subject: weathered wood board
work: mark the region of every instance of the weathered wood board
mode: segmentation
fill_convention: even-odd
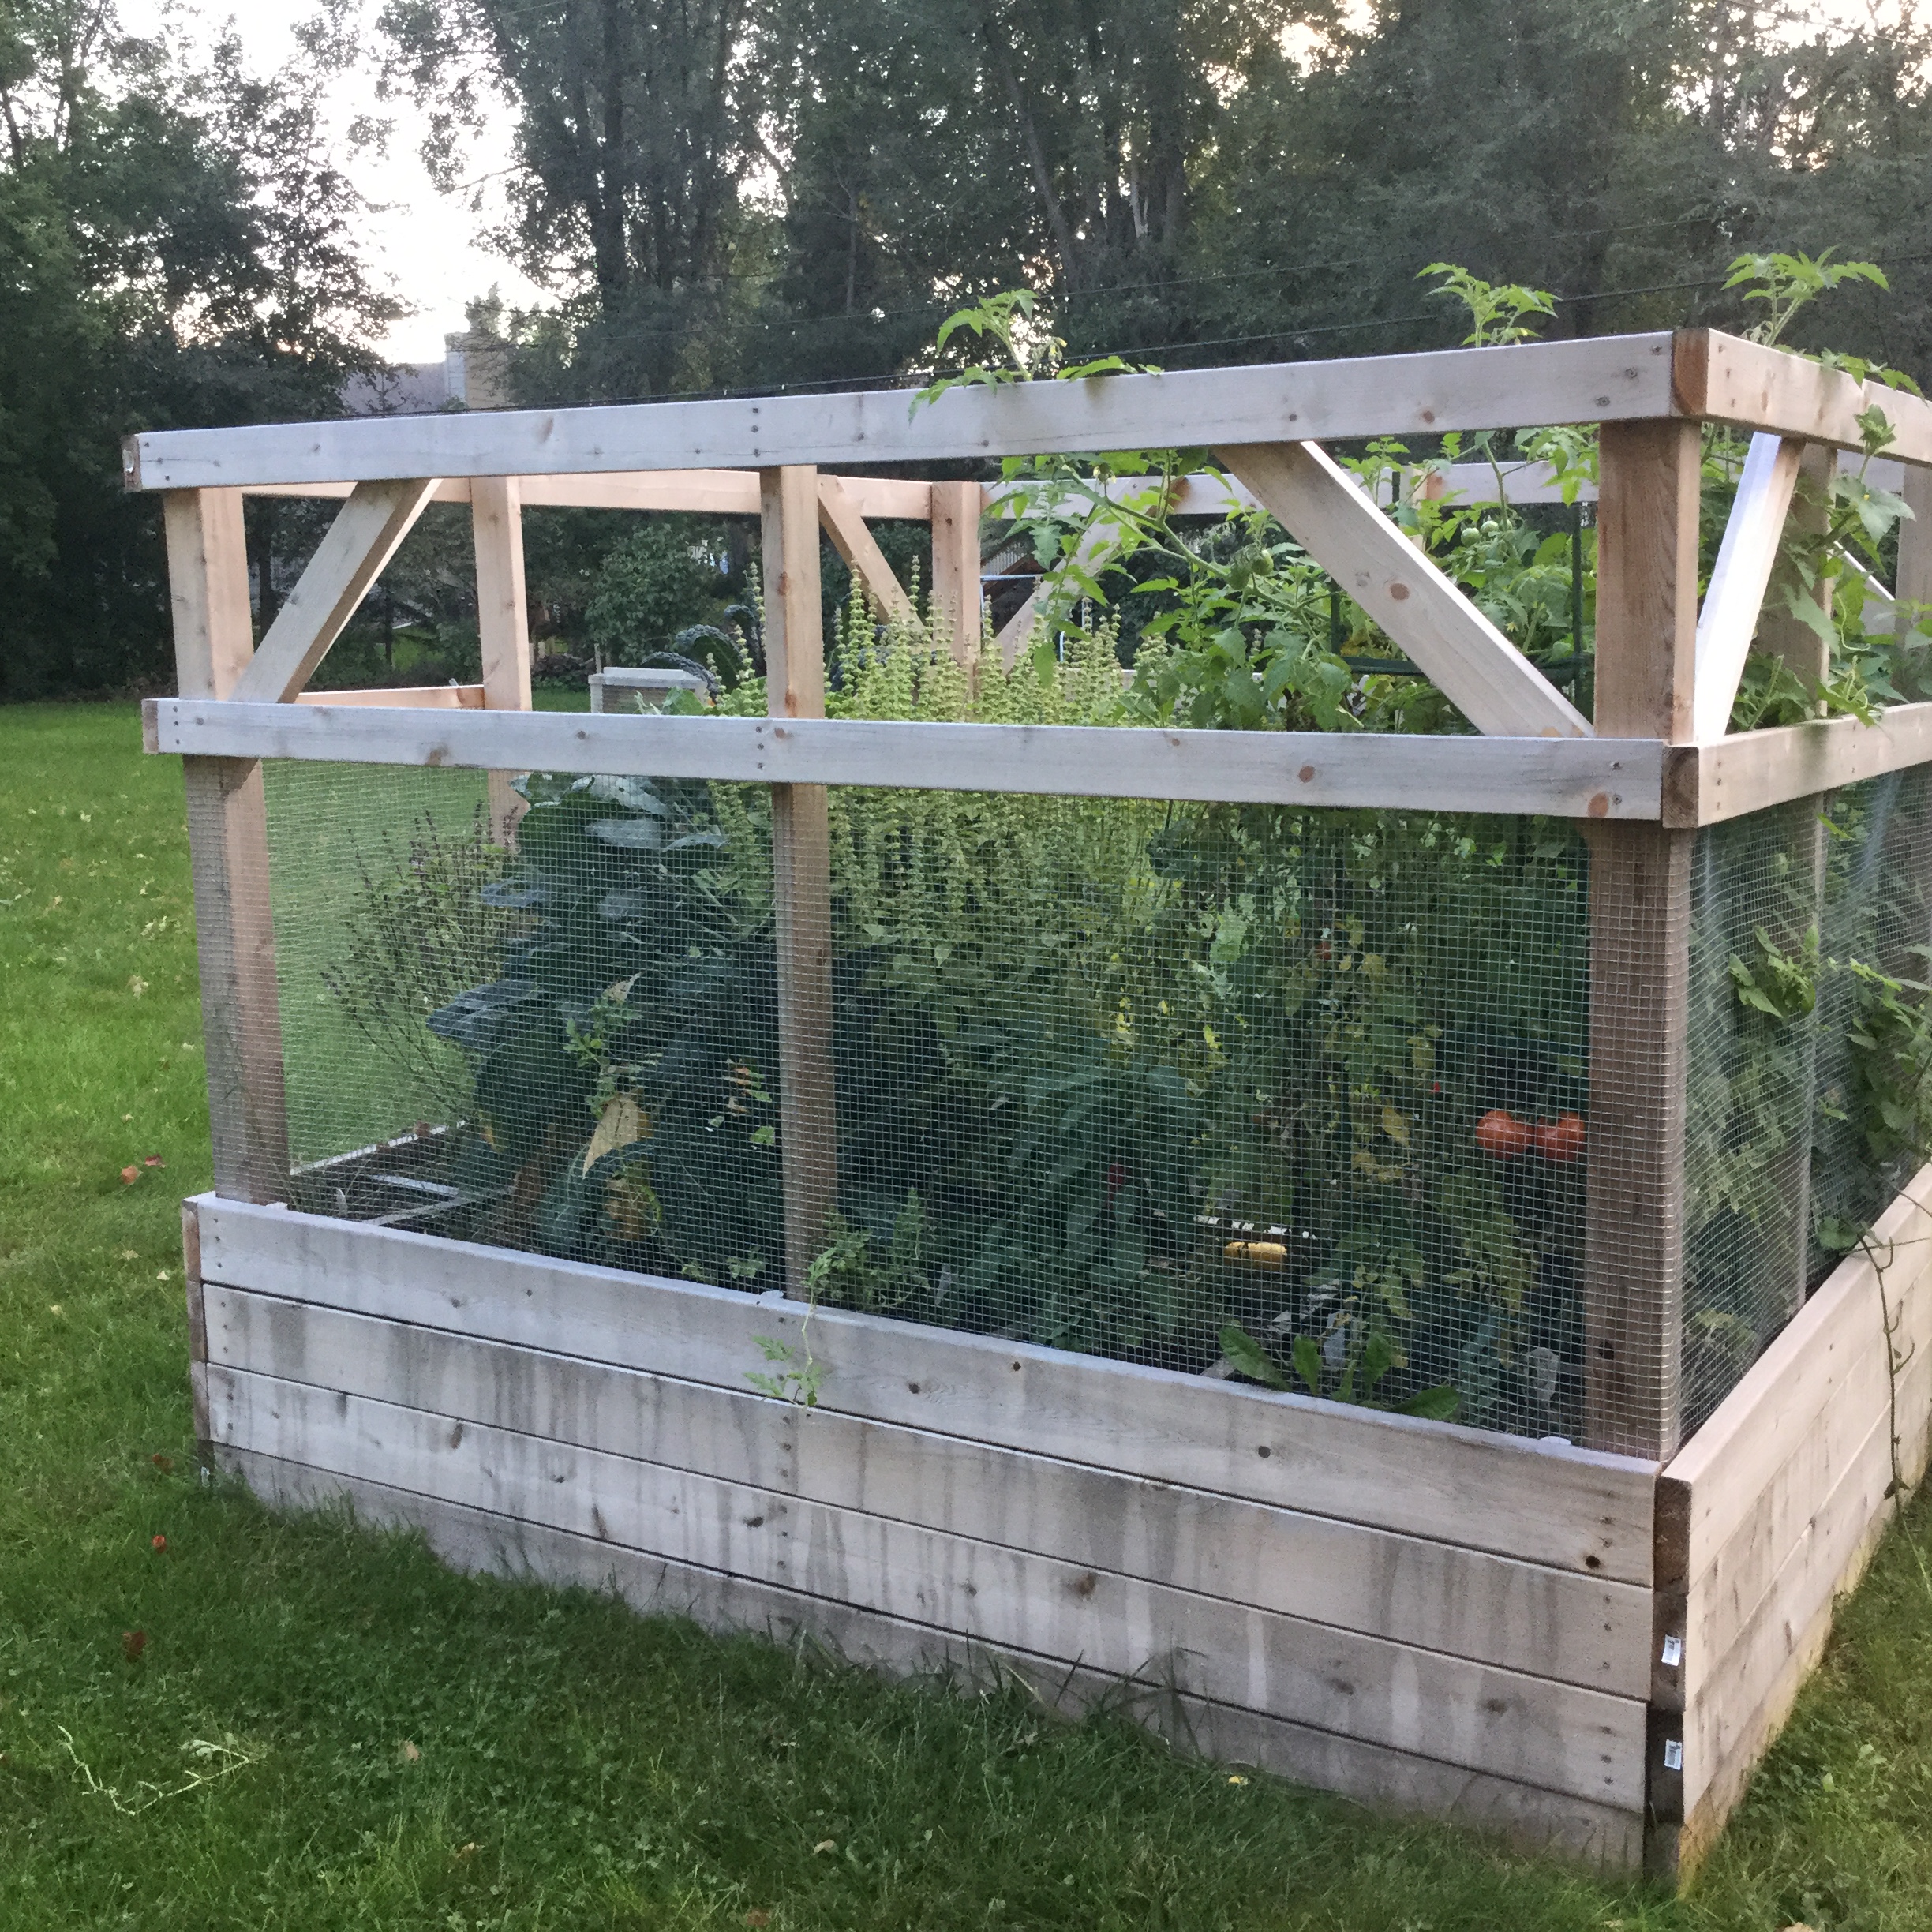
[[[230,1447],[219,1451],[219,1463],[270,1503],[301,1508],[346,1499],[365,1522],[420,1529],[436,1554],[457,1567],[611,1591],[642,1612],[687,1616],[713,1629],[754,1631],[784,1643],[803,1639],[827,1646],[853,1663],[897,1673],[933,1674],[962,1689],[1019,1676],[1049,1709],[1071,1718],[1096,1706],[1130,1715],[1184,1750],[1346,1794],[1375,1807],[1440,1818],[1503,1837],[1523,1850],[1552,1853],[1616,1873],[1633,1869],[1641,1852],[1642,1812],[1602,1805],[1213,1702],[1164,1683],[1132,1683],[1081,1665],[990,1648],[944,1631],[764,1583],[672,1562],[588,1537]]]
[[[1664,1727],[1681,1739],[1681,1775],[1664,1791],[1649,1858],[1661,1874],[1688,1871],[1711,1844],[1824,1649],[1836,1600],[1856,1583],[1896,1506],[1895,1473],[1911,1485],[1924,1472],[1932,1435],[1932,1166],[1921,1170],[1878,1222],[1865,1246],[1834,1271],[1661,1477],[1657,1520],[1676,1547],[1658,1550],[1658,1572],[1682,1576],[1682,1668],[1664,1704],[1682,1714]]]
[[[343,1493],[428,1529],[471,1560],[531,1562],[546,1577],[613,1578],[631,1601],[662,1607],[675,1587],[707,1622],[782,1621],[904,1668],[977,1653],[1181,1712],[1194,1747],[1403,1808],[1460,1818],[1524,1841],[1627,1869],[1640,1846],[1652,1607],[1648,1578],[1654,1466],[955,1333],[212,1199],[194,1203],[207,1425],[221,1459],[274,1495]],[[808,1343],[824,1376],[811,1411],[751,1390],[760,1335]]]

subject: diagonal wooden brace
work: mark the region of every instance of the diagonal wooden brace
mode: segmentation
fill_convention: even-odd
[[[1724,736],[1769,583],[1805,447],[1803,441],[1762,433],[1754,435],[1697,626],[1692,732],[1696,743],[1707,743]]]
[[[1486,736],[1588,737],[1592,725],[1431,560],[1417,549],[1317,444],[1295,442],[1237,446],[1217,450],[1216,455],[1477,728]]]
[[[865,589],[878,612],[886,619],[912,617],[912,602],[867,528],[858,507],[837,477],[821,476],[818,480],[818,519],[836,552]]]
[[[298,695],[438,488],[437,478],[360,483],[346,502],[230,695],[240,702],[290,702]]]

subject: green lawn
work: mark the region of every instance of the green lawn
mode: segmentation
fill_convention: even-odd
[[[1845,1616],[1829,1662],[1691,1898],[1674,1903],[1507,1857],[1443,1830],[1384,1824],[1339,1803],[1178,1760],[1118,1721],[1065,1727],[1014,1693],[965,1698],[882,1684],[823,1659],[632,1616],[604,1599],[447,1575],[410,1540],[362,1534],[341,1518],[274,1521],[232,1489],[198,1483],[191,1457],[175,1200],[208,1180],[181,783],[172,761],[142,758],[131,706],[0,710],[8,823],[0,859],[0,1432],[16,1471],[0,1495],[0,1928],[431,1928],[740,1927],[954,1932],[982,1927],[1327,1928],[1329,1932],[1811,1926],[1919,1932],[1932,1923],[1932,1588],[1900,1534]]]

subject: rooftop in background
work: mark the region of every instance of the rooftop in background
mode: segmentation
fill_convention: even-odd
[[[500,339],[477,330],[445,335],[445,354],[440,361],[399,364],[377,375],[352,376],[341,391],[348,412],[358,415],[402,415],[436,413],[456,407],[478,410],[500,408],[508,404],[508,344]]]

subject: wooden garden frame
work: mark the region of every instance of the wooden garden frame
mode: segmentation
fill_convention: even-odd
[[[490,773],[492,822],[512,837],[519,803],[505,774],[538,769],[765,782],[773,786],[787,1245],[797,1294],[837,1191],[830,1061],[830,887],[826,788],[835,784],[1556,814],[1578,821],[1592,843],[1591,1132],[1642,1155],[1592,1168],[1582,1298],[1586,1350],[1586,1444],[1564,1456],[1503,1440],[1471,1452],[1482,1481],[1609,1483],[1634,1543],[1616,1579],[1640,1592],[1612,1619],[1642,1627],[1650,1663],[1604,1665],[1638,1713],[1636,1769],[1627,1758],[1632,1719],[1605,1707],[1604,1793],[1589,1796],[1580,1772],[1497,1763],[1484,1820],[1620,1865],[1672,1870],[1709,1839],[1785,1707],[1888,1503],[1864,1479],[1874,1439],[1861,1421],[1852,1450],[1863,1488],[1845,1491],[1845,1465],[1792,1436],[1790,1380],[1811,1373],[1784,1337],[1689,1445],[1682,1444],[1676,1341],[1681,1327],[1690,844],[1696,827],[1932,760],[1932,704],[1902,707],[1869,727],[1847,719],[1728,738],[1723,729],[1753,637],[1787,653],[1810,649],[1761,612],[1799,469],[1861,446],[1858,417],[1876,402],[1896,433],[1888,455],[1906,466],[1899,596],[1932,597],[1932,405],[1777,352],[1705,331],[1341,361],[951,391],[924,408],[900,391],[171,432],[130,439],[129,488],[163,493],[178,641],[179,698],[144,708],[148,749],[184,755],[208,1039],[215,1196],[191,1219],[253,1230],[227,1273],[208,1274],[245,1330],[252,1297],[329,1298],[259,1244],[307,1216],[247,1222],[238,1204],[276,1203],[286,1193],[287,1155],[260,761],[270,758],[465,766]],[[886,614],[906,605],[865,525],[887,516],[931,522],[936,598],[969,663],[980,635],[978,485],[829,474],[830,467],[1182,444],[1214,451],[1477,727],[1474,737],[1241,734],[829,720],[825,716],[818,538],[822,529]],[[535,504],[757,513],[764,522],[769,714],[766,720],[535,714],[524,604],[520,510]],[[1320,447],[1323,441],[1507,427],[1527,422],[1601,424],[1596,702],[1593,724],[1371,504]],[[427,504],[467,500],[476,522],[481,686],[410,691],[310,693],[309,678]],[[250,623],[241,503],[249,492],[343,497],[341,511],[258,646]],[[1384,1741],[1314,1755],[1275,1734],[1256,1761],[1427,1810],[1462,1805],[1413,1728]],[[1698,597],[1699,429],[1708,421],[1752,432],[1736,504],[1702,610]],[[1237,1402],[1318,1410],[1322,1430],[1393,1431],[1389,1455],[1435,1458],[1466,1434],[1246,1390]],[[1867,1395],[1878,1332],[1859,1333],[1857,1284],[1821,1293],[1792,1325],[1821,1327]],[[1596,1574],[1602,1557],[1578,1553],[1596,1503],[1554,1532],[1565,1553],[1512,1547],[1510,1559],[1552,1573]],[[268,1489],[294,1496],[301,1462],[228,1436],[238,1464]],[[212,1364],[222,1361],[191,1265],[205,1433]],[[1915,1256],[1892,1286],[1915,1322],[1932,1303],[1932,1279]],[[354,1231],[305,1227],[298,1239],[402,1267]],[[1768,1633],[1792,1575],[1807,1619],[1803,1642]],[[1835,1511],[1836,1541],[1821,1555],[1805,1507]],[[1364,1522],[1383,1506],[1361,1493],[1329,1513]],[[914,1426],[888,1402],[861,1413],[886,1430]],[[1923,1189],[1894,1210],[1900,1229],[1929,1213]],[[1884,1447],[1923,1459],[1920,1425]],[[555,1264],[505,1256],[504,1282]],[[477,1553],[436,1516],[429,1525],[459,1554]],[[1110,1370],[1066,1362],[1096,1392]],[[1765,1443],[1782,1428],[1784,1462],[1769,1470]],[[1739,1608],[1740,1564],[1762,1588]],[[1178,1477],[1217,1490],[1206,1462]],[[244,1381],[268,1358],[230,1359]]]

